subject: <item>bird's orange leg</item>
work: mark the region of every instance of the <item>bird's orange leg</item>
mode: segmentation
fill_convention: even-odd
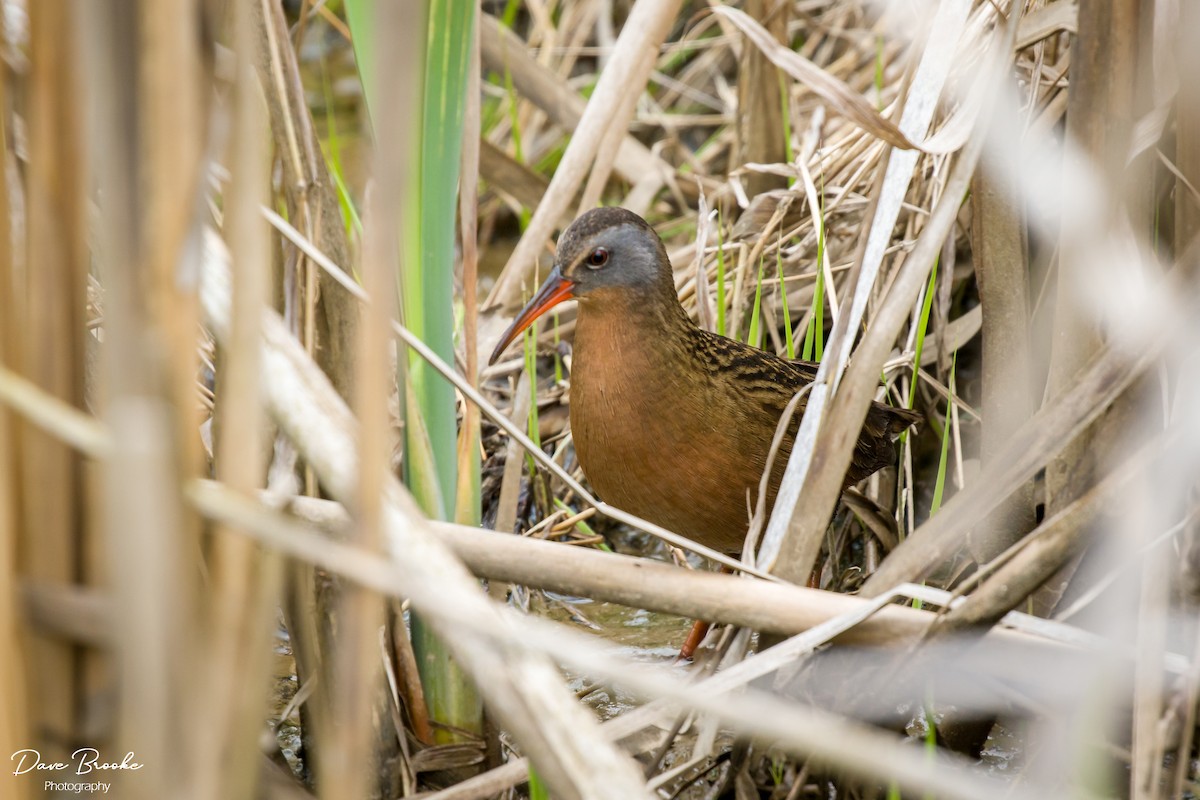
[[[709,631],[712,623],[702,620],[695,620],[675,662],[692,660],[695,652]],[[722,566],[720,571],[724,574],[730,574],[733,570],[726,566]]]
[[[676,662],[692,660],[696,650],[707,634],[711,626],[711,623],[703,620],[696,620],[679,652]]]

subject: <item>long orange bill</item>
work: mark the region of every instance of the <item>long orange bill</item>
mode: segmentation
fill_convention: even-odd
[[[515,339],[539,317],[551,308],[568,299],[573,297],[574,282],[562,276],[560,269],[556,267],[550,274],[537,293],[525,306],[502,336],[499,343],[489,359],[489,365],[494,364],[511,342]]]

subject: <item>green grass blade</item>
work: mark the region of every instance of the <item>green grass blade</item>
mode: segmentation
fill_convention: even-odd
[[[782,243],[781,240],[776,255],[778,280],[784,325],[786,354],[788,359],[795,359],[795,346],[790,317],[782,260]]]
[[[821,207],[817,213],[821,223],[818,232],[817,253],[819,274],[814,299],[814,329],[815,337],[814,352],[815,360],[819,362],[823,357],[823,353],[825,289],[825,275],[823,267],[826,257],[826,243],[823,204],[824,183],[822,174],[821,196],[820,201]]]
[[[542,781],[531,763],[528,769],[528,778],[529,800],[550,800],[550,795],[548,789]]]
[[[922,355],[936,282],[938,267],[938,258],[935,259],[926,289],[914,345],[913,382],[912,388],[909,394],[907,406],[909,409],[913,408]]]
[[[521,0],[507,0],[500,22],[505,28],[512,29],[521,5]]]
[[[802,348],[802,359],[806,361],[820,361],[823,348],[823,320],[824,298],[824,272],[821,268],[821,250],[819,245],[818,251],[817,274],[812,305],[812,309]]]
[[[823,264],[825,257],[825,230],[822,207],[817,214],[821,222],[818,228],[817,246],[816,275],[812,308],[803,346],[803,360],[820,362],[823,356],[825,285]],[[822,177],[822,197],[824,187]]]
[[[415,311],[423,319],[417,334],[450,364],[454,356],[453,337],[453,282],[457,213],[457,190],[461,157],[463,111],[468,59],[473,39],[474,3],[433,0],[428,5],[428,32],[420,159],[420,201],[415,210],[419,218],[419,242],[408,243],[409,263],[420,263],[419,291],[404,291],[406,322]],[[457,417],[454,389],[422,360],[412,358],[414,384],[438,459],[436,467],[443,497],[455,497]]]
[[[717,235],[718,241],[716,270],[717,298],[716,331],[719,335],[726,336],[726,288],[725,277],[726,273],[723,243],[723,227],[720,210],[718,207],[717,228]]]
[[[528,436],[540,449],[541,445],[540,439],[538,409],[536,400],[537,386],[537,369],[536,362],[537,322],[535,321],[529,326],[524,335],[524,357],[525,367],[530,379],[531,392],[533,398],[530,404],[528,419]],[[532,466],[532,460],[530,456],[530,463]]]
[[[755,295],[750,323],[746,339],[746,343],[756,347],[761,346],[761,333],[760,329],[763,267],[764,258],[760,254],[760,261],[758,269]]]
[[[939,511],[942,501],[946,475],[952,414],[953,397],[955,389],[955,377],[957,354],[955,353],[948,384],[950,396],[947,402],[946,416],[943,428],[939,465],[930,512],[931,516]]]
[[[817,289],[815,297],[815,312],[813,316],[814,324],[814,360],[819,362],[823,359],[824,315],[824,290],[825,286],[824,279],[824,272],[822,269],[817,284]]]

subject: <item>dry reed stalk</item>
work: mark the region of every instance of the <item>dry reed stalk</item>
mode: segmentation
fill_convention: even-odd
[[[29,133],[28,174],[27,260],[11,262],[15,304],[3,312],[14,315],[6,338],[14,367],[37,386],[77,409],[84,404],[85,334],[82,321],[88,263],[86,222],[87,168],[79,68],[81,32],[75,15],[65,4],[35,4],[30,10],[30,60],[27,117]],[[21,572],[29,580],[67,586],[85,579],[96,580],[91,559],[95,551],[85,540],[88,529],[88,508],[80,459],[63,442],[19,421],[13,428],[19,471],[18,496]],[[31,724],[41,751],[49,759],[64,760],[72,749],[68,743],[82,721],[85,688],[90,688],[81,651],[68,644],[37,636],[28,640]]]
[[[510,437],[506,450],[504,470],[500,487],[496,514],[493,526],[496,531],[503,533],[517,533],[516,522],[523,467],[522,446],[518,439]],[[522,371],[518,376],[516,388],[512,403],[512,415],[511,420],[514,426],[519,427],[526,425],[529,418],[532,391],[531,386],[532,381],[528,371]],[[501,598],[493,594],[496,599]]]
[[[479,384],[478,332],[478,188],[480,173],[481,80],[480,23],[475,23],[467,70],[466,101],[463,120],[463,139],[459,193],[460,236],[462,256],[463,315],[462,334],[464,359],[464,378],[476,389]],[[480,411],[474,403],[464,403],[458,442],[458,497],[455,503],[455,520],[464,523],[478,523],[480,514],[479,480],[480,460]],[[482,18],[482,9],[476,0],[475,20]]]
[[[27,583],[21,589],[18,595],[22,611],[29,626],[50,635],[86,646],[98,648],[111,648],[115,639],[116,620],[110,596],[103,590],[91,588],[41,585]]]
[[[1035,409],[1032,382],[1033,368],[1029,337],[1029,290],[1024,231],[1015,202],[1016,193],[1006,183],[1015,166],[1010,162],[1016,153],[1005,152],[996,156],[991,167],[987,163],[972,183],[972,252],[982,312],[983,426],[980,458],[987,464]],[[979,527],[970,533],[970,550],[977,563],[987,563],[1031,530],[1035,524],[1033,486],[1027,484],[1020,488]],[[945,347],[944,336],[938,340],[938,351]]]
[[[182,707],[187,717],[201,713],[207,701],[202,693],[180,693],[199,680],[201,643],[200,572],[194,560],[201,551],[200,519],[179,501],[180,484],[206,466],[197,431],[202,420],[194,398],[199,362],[195,337],[199,324],[197,260],[207,184],[212,46],[201,3],[191,0],[138,3],[135,98],[137,160],[134,221],[136,257],[131,265],[106,264],[133,291],[112,307],[116,314],[132,314],[126,340],[111,350],[108,417],[118,440],[107,481],[113,579],[121,583],[117,604],[133,623],[129,638],[121,641],[122,704],[119,730],[131,749],[144,738],[153,737],[144,770],[126,777],[122,789],[134,797],[160,796],[175,774],[194,772],[199,746],[178,747],[178,741],[196,742],[199,737],[180,724],[177,708]],[[133,370],[141,370],[144,384],[127,380]],[[142,488],[145,505],[129,501]]]
[[[789,144],[783,137],[785,117],[789,117],[782,74],[757,47],[743,47],[738,70],[738,117],[736,126],[738,162],[779,163],[786,162]],[[761,24],[766,31],[783,46],[789,46],[787,31],[790,4],[779,0],[749,0],[745,6],[747,14]],[[786,179],[769,174],[753,173],[745,180],[748,195],[755,196],[772,189],[786,188]]]
[[[1171,747],[1163,721],[1166,680],[1163,669],[1168,637],[1171,583],[1165,580],[1173,554],[1165,547],[1153,547],[1142,564],[1136,614],[1131,614],[1135,622],[1136,660],[1134,671],[1132,704],[1133,708],[1130,796],[1136,800],[1154,800],[1162,796],[1164,772],[1164,757]],[[1127,492],[1125,509],[1129,519],[1140,525],[1147,519],[1155,521],[1143,529],[1142,540],[1148,543],[1162,528],[1157,524],[1164,515],[1160,499],[1152,496],[1153,488],[1144,479],[1134,490],[1134,500],[1130,504]],[[1128,514],[1133,508],[1142,513]],[[1190,752],[1183,757],[1190,759]]]
[[[509,206],[515,212],[519,212],[521,206],[536,207],[541,201],[549,182],[529,168],[514,159],[495,145],[485,139],[480,139],[479,146],[478,172],[481,178],[488,182],[493,190],[516,201]],[[565,214],[560,224],[567,225],[570,221]]]
[[[406,39],[374,48],[376,76],[369,83],[388,87],[388,94],[373,109],[373,126],[379,141],[388,145],[375,148],[373,172],[377,180],[369,199],[361,271],[364,288],[376,301],[365,306],[358,329],[354,378],[356,419],[356,481],[347,498],[354,513],[353,542],[365,552],[381,552],[384,544],[384,488],[391,474],[390,463],[394,442],[387,401],[393,387],[389,323],[394,312],[395,280],[400,264],[399,243],[388,220],[400,220],[401,199],[411,179],[407,155],[415,150],[417,116],[403,114],[419,106],[423,26],[404,25],[404,16],[414,10],[395,3],[376,6],[372,29],[406,35]],[[359,586],[340,587],[337,602],[337,648],[333,654],[335,685],[330,689],[333,701],[329,727],[319,732],[318,781],[323,796],[352,800],[378,791],[367,778],[371,773],[372,706],[379,679],[378,633],[383,620],[381,597]],[[380,734],[390,740],[404,732],[389,730],[386,721]]]
[[[230,344],[221,354],[214,422],[216,428],[215,469],[217,477],[236,491],[249,493],[263,487],[268,447],[265,420],[261,414],[260,355],[257,345],[259,320],[269,300],[271,287],[269,242],[257,208],[268,198],[268,130],[263,95],[254,67],[257,42],[249,7],[239,3],[229,10],[236,64],[232,96],[232,135],[229,150],[232,181],[226,195],[225,233],[235,266]],[[266,710],[262,688],[268,685],[273,626],[282,580],[282,563],[278,557],[218,529],[211,543],[206,684],[201,690],[214,699],[207,707],[211,722],[200,725],[210,733],[198,743],[196,790],[199,797],[241,797],[253,794],[260,769],[256,748]]]
[[[1190,190],[1200,185],[1200,88],[1183,81],[1178,87],[1175,158],[1178,174],[1175,190],[1174,251],[1178,256],[1194,246],[1200,231],[1200,203]],[[1189,754],[1195,741],[1196,711],[1200,693],[1200,681],[1195,670],[1184,691],[1185,707],[1183,727],[1175,754],[1176,766],[1171,788],[1174,796],[1181,796],[1192,770]],[[1179,75],[1195,74],[1200,64],[1200,49],[1193,46],[1200,32],[1200,6],[1193,4],[1180,4],[1177,30],[1172,49]],[[1181,551],[1189,556],[1181,570],[1180,581],[1186,593],[1197,585],[1197,565],[1193,557],[1200,549],[1200,527],[1193,524],[1186,527],[1181,537]],[[1193,666],[1200,664],[1200,638],[1192,659]]]
[[[0,752],[13,753],[31,743],[27,666],[27,636],[22,628],[16,592],[12,589],[18,585],[19,510],[19,461],[16,456],[15,437],[16,419],[6,404],[0,404],[0,586],[9,587],[0,593],[0,651],[8,655],[0,658]],[[10,182],[7,178],[10,148],[9,134],[6,125],[0,125],[0,164],[4,165],[6,177],[0,183],[0,309],[18,309],[12,229],[12,205],[9,198]],[[18,364],[16,340],[18,332],[14,313],[0,314],[0,369]],[[6,105],[11,94],[7,72],[0,75],[0,106]],[[30,795],[26,784],[13,782],[14,800],[26,800]],[[0,39],[5,28],[4,22],[0,19]]]
[[[162,338],[164,375],[170,384],[166,399],[174,409],[172,450],[181,476],[192,477],[201,470],[202,454],[196,431],[202,421],[194,400],[197,370],[196,333],[199,326],[195,264],[186,260],[197,252],[199,223],[204,213],[203,195],[206,190],[209,98],[207,90],[211,83],[210,41],[201,25],[204,12],[198,0],[143,0],[139,20],[138,108],[142,182],[140,186],[143,214],[138,265],[145,292],[149,292],[150,328]],[[198,549],[199,521],[184,514],[185,549]],[[194,596],[187,596],[184,605],[194,602]]]
[[[474,0],[473,22],[466,76],[459,186],[459,205],[463,300],[463,321],[461,330],[463,346],[464,377],[474,389],[479,387],[479,289],[478,202],[481,167],[481,90],[482,76],[481,35],[482,3]],[[477,405],[464,401],[458,438],[457,455],[458,472],[454,519],[463,524],[480,525],[482,516],[481,463],[483,458],[481,436],[481,414]],[[489,767],[502,761],[499,731],[484,710],[483,721],[484,757]],[[507,592],[506,586],[493,582],[486,588],[492,600],[503,601]]]
[[[281,188],[288,215],[312,240],[349,261],[351,251],[333,184],[304,95],[297,59],[291,46],[281,5],[271,0],[259,0],[250,4],[256,31],[255,64],[266,98],[276,157],[282,173]],[[285,254],[284,274],[277,276],[283,293],[285,314],[295,335],[306,345],[344,399],[352,395],[358,309],[350,297],[312,265],[300,250]],[[309,769],[317,747],[312,735],[330,724],[330,692],[335,682],[330,654],[334,652],[332,595],[326,581],[301,564],[288,569],[285,618],[296,663],[298,682],[313,689],[311,696],[300,708],[305,752],[305,769]],[[316,492],[310,472],[305,472],[308,491]]]
[[[12,589],[18,585],[17,556],[18,540],[16,490],[18,486],[12,461],[7,454],[13,453],[9,410],[0,407],[0,455],[0,486],[0,586],[7,587],[0,594],[0,647],[6,655],[0,659],[0,750],[12,754],[31,743],[27,697],[26,645],[21,627],[16,592]],[[12,788],[15,800],[25,800],[29,795],[27,785],[15,782]],[[0,266],[0,297],[8,295],[4,271]],[[0,352],[3,348],[4,332],[0,329]]]
[[[350,263],[350,248],[332,180],[305,99],[296,57],[290,45],[281,5],[271,0],[251,0],[259,35],[256,64],[266,95],[277,154],[283,173],[282,187],[290,218],[305,235],[343,263]],[[324,277],[297,252],[295,288],[304,290],[295,300],[295,327],[345,399],[351,397],[357,306],[342,290]],[[313,312],[306,315],[301,308]]]
[[[92,90],[109,101],[99,104],[93,135],[95,147],[107,156],[97,161],[97,181],[102,193],[98,271],[105,288],[104,387],[103,417],[113,441],[104,469],[106,551],[109,557],[114,612],[122,621],[115,638],[115,682],[120,702],[116,710],[117,742],[146,764],[134,780],[116,780],[116,791],[128,797],[159,797],[182,768],[189,748],[178,748],[183,732],[173,725],[173,700],[191,661],[181,640],[193,621],[182,613],[190,583],[182,576],[182,516],[177,494],[180,463],[173,445],[178,434],[166,395],[171,385],[162,354],[151,343],[163,340],[151,298],[150,257],[143,229],[146,219],[137,189],[139,175],[146,166],[137,147],[139,131],[149,127],[150,119],[138,117],[141,59],[137,31],[138,9],[128,5],[116,12],[87,6],[83,18],[99,44],[90,50],[86,75]],[[173,263],[179,253],[158,253]]]
[[[1192,190],[1200,186],[1200,90],[1184,81],[1178,88],[1177,102],[1176,143],[1175,163],[1180,173],[1175,192],[1175,253],[1183,253],[1200,231],[1200,204]],[[1195,4],[1183,3],[1179,7],[1180,16],[1173,50],[1180,75],[1196,74],[1200,66],[1200,50],[1194,47],[1195,37],[1200,34],[1200,11]]]
[[[1104,190],[1102,218],[1111,219],[1117,212],[1117,190],[1121,186],[1135,113],[1135,84],[1138,68],[1139,0],[1102,0],[1079,17],[1079,33],[1072,39],[1071,80],[1067,111],[1067,135],[1080,149],[1066,158],[1086,159],[1095,170]],[[1059,396],[1100,349],[1101,343],[1097,326],[1080,301],[1087,282],[1093,279],[1089,256],[1090,245],[1082,229],[1064,227],[1059,245],[1057,288],[1055,296],[1053,342],[1047,386],[1047,401]],[[1092,484],[1105,458],[1106,437],[1097,438],[1098,430],[1086,431],[1046,465],[1047,514],[1065,507]]]

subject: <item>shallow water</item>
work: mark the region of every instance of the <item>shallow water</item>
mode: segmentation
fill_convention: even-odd
[[[637,661],[671,664],[675,660],[691,626],[691,620],[676,616],[631,608],[616,604],[593,601],[587,598],[569,597],[547,593],[530,601],[531,613],[575,626],[580,630],[595,635],[616,646],[620,654]],[[584,702],[596,711],[600,719],[607,720],[640,704],[635,698],[615,689],[601,686],[585,696]],[[568,687],[577,694],[591,684],[582,676],[568,672]]]

